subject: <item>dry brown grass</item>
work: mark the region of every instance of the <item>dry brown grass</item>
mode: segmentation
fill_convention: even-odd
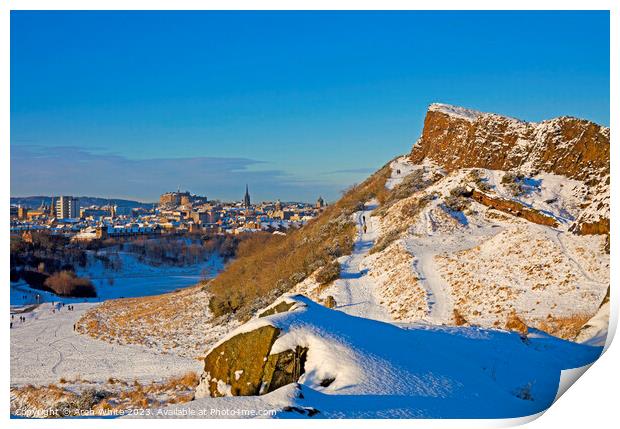
[[[505,328],[506,330],[518,332],[522,335],[526,335],[528,333],[528,329],[527,325],[517,314],[514,310],[509,313],[506,321]]]
[[[458,326],[462,326],[468,323],[466,319],[459,313],[457,309],[453,309],[453,320],[455,325]]]
[[[108,342],[124,344],[138,344],[165,350],[174,350],[178,354],[190,357],[204,356],[205,351],[213,341],[217,341],[218,335],[213,336],[207,335],[206,330],[214,320],[208,309],[209,293],[199,285],[161,295],[113,300],[109,300],[87,311],[78,322],[76,327],[77,331]],[[196,335],[196,326],[205,330],[204,335]]]
[[[80,412],[91,411],[96,415],[109,415],[112,410],[128,410],[138,408],[150,408],[161,407],[171,404],[182,403],[192,400],[199,381],[198,375],[192,371],[180,376],[174,377],[161,381],[143,384],[136,380],[132,382],[110,378],[107,383],[101,384],[88,383],[87,385],[77,382],[72,383],[67,381],[62,387],[54,384],[36,387],[31,385],[11,389],[11,409],[25,408],[43,410],[56,410],[57,414],[45,415],[39,415],[39,417],[64,417],[63,413],[68,411],[70,415],[76,415]]]
[[[411,268],[413,261],[413,257],[405,248],[402,242],[394,242],[384,250],[373,254],[368,261],[372,266],[369,274],[377,285],[376,289],[380,297],[381,304],[385,306],[396,321],[413,321],[421,319],[426,315],[428,308],[426,293],[419,280]]]
[[[195,389],[199,383],[199,379],[198,375],[194,372],[191,371],[179,377],[169,379],[163,386],[163,388],[171,390],[176,389],[176,390],[185,389]]]
[[[581,329],[593,315],[581,314],[577,314],[569,316],[561,317],[556,317],[549,315],[546,319],[539,321],[535,324],[536,328],[549,334],[558,337],[569,340],[573,340],[578,334]]]

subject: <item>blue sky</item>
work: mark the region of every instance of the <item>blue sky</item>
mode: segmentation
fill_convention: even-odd
[[[214,198],[241,199],[247,181],[254,199],[315,200],[320,194],[333,201],[345,187],[357,182],[395,156],[408,152],[420,133],[427,105],[434,102],[450,103],[536,121],[567,114],[609,125],[609,14],[605,12],[91,12],[11,12],[11,196],[67,194],[154,200],[161,193],[179,187]]]

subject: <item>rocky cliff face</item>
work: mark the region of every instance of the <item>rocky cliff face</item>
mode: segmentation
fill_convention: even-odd
[[[542,172],[551,173],[582,181],[591,189],[592,200],[591,207],[587,208],[573,230],[582,233],[608,233],[609,217],[608,189],[610,165],[610,129],[588,121],[570,117],[561,117],[537,123],[531,123],[495,114],[481,112],[443,104],[433,104],[429,107],[425,120],[422,136],[414,146],[410,156],[411,161],[418,164],[425,160],[433,161],[449,171],[465,168],[484,168],[493,170],[518,171],[532,175]]]

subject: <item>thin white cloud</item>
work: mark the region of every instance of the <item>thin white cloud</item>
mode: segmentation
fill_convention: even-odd
[[[233,199],[241,198],[246,183],[250,184],[250,189],[257,199],[313,200],[319,195],[336,197],[341,186],[312,179],[297,177],[277,169],[263,169],[267,164],[263,161],[244,158],[204,157],[180,158],[159,158],[131,159],[120,155],[70,146],[11,145],[11,195],[16,196],[47,194],[45,195],[69,194],[108,197],[129,198],[152,201],[160,194],[180,187],[212,198]],[[261,169],[252,168],[263,165]]]

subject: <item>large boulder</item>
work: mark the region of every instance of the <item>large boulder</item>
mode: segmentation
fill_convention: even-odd
[[[260,390],[263,377],[263,371],[272,346],[279,334],[279,329],[268,325],[249,332],[241,333],[227,340],[215,348],[206,356],[204,371],[198,391],[196,396],[237,396],[258,395]]]
[[[214,397],[225,396],[245,396],[265,394],[291,383],[297,382],[303,373],[308,349],[304,347],[297,346],[293,349],[272,353],[272,347],[281,332],[277,327],[268,324],[240,333],[224,341],[209,352],[205,359],[204,371],[196,393],[197,397],[210,396]],[[259,318],[289,311],[296,302],[289,302],[283,301],[259,314]]]

